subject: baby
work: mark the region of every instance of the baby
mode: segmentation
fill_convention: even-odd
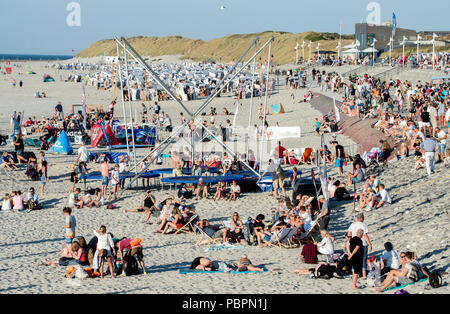
[[[261,268],[258,268],[254,266],[253,265],[246,255],[243,255],[238,262],[238,271],[265,271]]]

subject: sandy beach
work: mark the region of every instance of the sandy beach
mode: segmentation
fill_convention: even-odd
[[[89,240],[100,225],[105,225],[115,237],[140,237],[143,245],[147,274],[122,278],[86,279],[79,284],[71,284],[64,278],[65,267],[38,266],[43,259],[56,259],[56,253],[64,246],[63,217],[62,209],[67,203],[71,184],[69,164],[75,161],[77,155],[59,156],[48,154],[49,178],[44,194],[39,193],[39,181],[32,182],[26,178],[24,166],[12,172],[0,171],[0,196],[15,190],[27,191],[32,185],[38,193],[43,210],[28,213],[0,212],[0,294],[15,293],[25,294],[51,293],[62,294],[79,293],[182,294],[186,293],[251,294],[348,293],[363,294],[373,293],[370,287],[355,291],[351,287],[351,279],[313,279],[291,273],[294,268],[311,267],[300,262],[300,248],[285,249],[249,246],[241,248],[205,251],[209,246],[196,246],[197,237],[191,234],[163,235],[154,232],[156,225],[155,218],[151,218],[152,225],[144,223],[144,213],[123,213],[122,210],[142,205],[143,187],[125,192],[124,197],[116,203],[119,208],[112,210],[101,208],[84,208],[73,211],[77,221],[77,235]],[[415,250],[420,262],[429,268],[447,269],[449,262],[449,194],[450,171],[441,164],[436,164],[436,173],[428,178],[424,169],[412,173],[414,155],[404,160],[391,163],[379,176],[393,198],[393,204],[365,213],[366,220],[373,245],[373,254],[384,252],[383,242],[391,241],[398,252],[405,250]],[[61,81],[71,72],[44,68],[47,62],[17,62],[22,68],[7,76],[0,74],[0,134],[10,134],[10,116],[13,111],[24,111],[24,118],[51,116],[58,101],[62,102],[65,112],[69,112],[71,105],[81,103],[81,84]],[[314,133],[314,120],[324,114],[302,99],[306,89],[291,90],[281,85],[268,100],[268,105],[280,103],[285,107],[285,114],[268,116],[268,125],[301,126],[301,137],[282,140],[283,147],[289,148],[320,147],[320,137]],[[277,206],[277,200],[262,192],[246,193],[235,202],[206,200],[192,201],[199,216],[216,223],[229,219],[234,211],[238,211],[242,219],[262,214],[269,216],[272,208]],[[189,266],[195,257],[204,256],[216,261],[236,262],[245,253],[254,264],[266,267],[268,272],[247,274],[216,273],[212,274],[180,274],[178,269]],[[344,242],[343,235],[353,220],[353,203],[332,201],[329,231],[336,239],[335,249],[342,249]],[[110,92],[87,87],[87,104],[109,104],[113,96]],[[169,114],[175,127],[179,125],[178,116],[182,108],[174,101],[160,102],[162,111]],[[406,287],[409,293],[442,294],[450,292],[448,284],[438,289],[424,290],[427,281]],[[213,105],[219,113],[224,106],[231,111],[235,100],[231,97],[215,98]],[[237,125],[247,126],[250,100],[242,100],[241,112],[237,119]],[[158,203],[170,195],[176,196],[176,190],[151,188]],[[401,78],[429,80],[433,73],[412,71],[408,78],[406,71]],[[339,134],[336,139],[349,150],[356,149],[357,143],[349,137]],[[201,105],[202,99],[185,103],[192,112]],[[256,108],[264,99],[255,98],[252,124],[257,123]],[[45,73],[55,77],[55,82],[43,83],[41,78]],[[48,97],[43,99],[33,98],[36,91],[45,91]],[[24,74],[26,64],[38,74],[32,76]],[[306,176],[310,176],[311,166],[299,166]],[[224,123],[228,117],[217,115],[215,124]],[[13,77],[17,82],[23,81],[23,87],[11,87]],[[328,165],[329,176],[336,176],[336,169]],[[134,101],[132,111],[138,110],[142,101]],[[137,157],[145,156],[148,150],[139,148]],[[99,164],[89,164],[89,170],[99,171]],[[14,151],[13,145],[1,146],[1,150]],[[119,117],[123,117],[120,101],[116,108]],[[88,183],[88,187],[100,187],[100,181]],[[344,168],[345,172],[352,170],[350,164]],[[177,58],[167,57],[163,61],[172,61]],[[33,149],[37,156],[40,151]],[[326,135],[327,145],[330,138]],[[284,80],[280,76],[280,85]],[[392,294],[395,290],[384,293]]]

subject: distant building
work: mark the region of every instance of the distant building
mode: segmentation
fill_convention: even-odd
[[[388,50],[388,44],[392,35],[392,26],[391,22],[386,22],[381,25],[377,25],[364,23],[359,23],[355,24],[355,39],[359,41],[360,45],[359,49],[362,50],[371,47],[374,38],[376,38],[375,48],[380,51],[384,51]],[[417,34],[415,30],[411,30],[397,27],[395,33],[393,40],[394,40],[394,47],[398,47],[403,40],[403,36],[407,37],[408,41],[413,41],[417,40]]]

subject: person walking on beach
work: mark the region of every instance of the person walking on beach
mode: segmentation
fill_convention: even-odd
[[[425,140],[425,141],[420,144],[420,148],[425,157],[425,159],[426,169],[429,176],[433,173],[434,173],[434,167],[435,153],[438,147],[438,146],[437,142],[433,139],[431,139],[429,133],[427,133]]]
[[[103,195],[107,195],[107,192],[109,180],[109,167],[107,159],[105,158],[103,161],[103,162],[100,167],[100,170],[102,178],[102,193]]]
[[[343,170],[345,154],[344,147],[341,145],[336,141],[332,141],[331,144],[335,146],[336,152],[336,164],[335,164],[338,171],[338,176],[342,177],[343,175]]]

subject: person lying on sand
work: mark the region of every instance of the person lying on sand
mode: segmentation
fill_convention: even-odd
[[[214,264],[213,261],[208,258],[202,257],[198,257],[194,259],[190,267],[190,269],[202,270],[207,271],[211,271],[215,270]]]
[[[237,264],[238,269],[236,270],[241,271],[260,271],[260,272],[264,271],[264,269],[256,267],[255,267],[245,254],[240,259]]]

